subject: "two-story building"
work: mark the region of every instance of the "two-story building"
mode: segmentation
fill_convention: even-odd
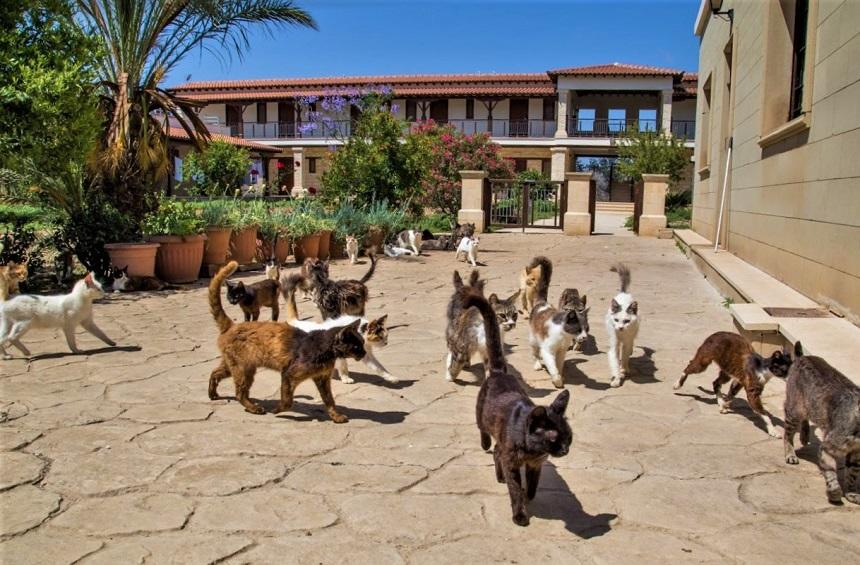
[[[697,74],[671,69],[615,63],[611,64],[560,69],[540,73],[372,76],[191,82],[171,89],[176,93],[205,104],[199,113],[212,131],[276,148],[278,153],[255,164],[263,173],[259,179],[279,183],[279,192],[321,187],[320,176],[326,165],[326,155],[349,134],[353,116],[342,116],[324,128],[301,127],[308,121],[308,108],[298,102],[300,98],[326,95],[343,89],[387,86],[392,89],[397,116],[407,122],[426,120],[448,123],[467,134],[486,133],[500,146],[503,157],[511,159],[516,170],[540,170],[553,180],[563,180],[565,172],[599,167],[598,186],[604,200],[631,201],[632,185],[614,178],[612,164],[616,155],[615,141],[626,129],[663,130],[688,140],[692,150],[695,133]]]

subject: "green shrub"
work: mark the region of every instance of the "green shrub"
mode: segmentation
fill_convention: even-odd
[[[339,239],[345,239],[346,235],[351,235],[360,239],[365,236],[368,228],[366,213],[362,210],[356,207],[350,202],[344,202],[332,213],[331,218],[334,222],[334,229],[335,237]]]
[[[236,206],[235,201],[224,199],[212,199],[194,203],[195,208],[199,209],[199,215],[205,227],[221,228],[228,227],[232,227]]]
[[[419,219],[417,223],[417,230],[428,230],[433,233],[444,232],[449,232],[452,225],[456,224],[456,218],[441,212],[426,215]]]
[[[181,236],[187,236],[201,233],[206,227],[196,208],[193,203],[171,199],[161,198],[157,209],[144,217],[142,227],[144,235],[151,236],[164,236],[168,235]]]
[[[187,155],[183,164],[183,181],[189,183],[189,192],[195,194],[203,194],[211,196],[222,196],[230,194],[241,187],[243,179],[250,169],[252,163],[248,150],[223,141],[211,141],[203,151],[192,151]]]

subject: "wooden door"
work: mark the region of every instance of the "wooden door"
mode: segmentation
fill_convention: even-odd
[[[510,136],[527,136],[528,132],[528,99],[511,99],[509,112]]]
[[[448,122],[448,99],[443,100],[435,100],[430,103],[430,118],[437,123],[443,124]]]
[[[239,137],[243,136],[243,127],[242,110],[241,106],[228,104],[225,109],[225,116],[226,122],[232,136]]]
[[[293,101],[284,101],[278,103],[278,137],[295,137],[295,124],[296,120],[295,115],[295,107]]]

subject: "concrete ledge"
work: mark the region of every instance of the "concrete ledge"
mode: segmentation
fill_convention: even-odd
[[[572,236],[589,236],[591,232],[591,214],[587,213],[571,212],[564,213],[564,234]]]
[[[676,229],[674,233],[675,237],[680,240],[681,243],[689,247],[696,246],[713,246],[712,242],[694,231],[690,229],[682,229],[678,230]]]
[[[757,304],[731,304],[730,311],[735,320],[739,325],[743,329],[751,331],[776,333],[779,329],[779,324],[776,318],[771,317],[762,307]]]

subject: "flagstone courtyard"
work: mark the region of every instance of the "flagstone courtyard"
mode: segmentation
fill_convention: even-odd
[[[731,414],[720,415],[710,388],[716,369],[692,377],[676,392],[671,386],[701,341],[713,331],[734,329],[722,299],[671,241],[609,235],[578,239],[555,234],[482,234],[479,267],[489,290],[505,297],[517,289],[517,271],[538,253],[556,263],[549,299],[555,303],[563,287],[573,286],[588,295],[592,340],[581,353],[569,352],[563,376],[572,396],[568,417],[575,435],[569,456],[546,463],[528,529],[512,524],[507,488],[495,480],[492,455],[481,451],[473,412],[482,370],[479,363],[453,384],[443,378],[445,314],[453,269],[468,270],[448,252],[428,252],[420,258],[383,259],[370,283],[369,317],[388,314],[390,345],[377,356],[402,382],[390,385],[354,361],[355,385],[333,382],[337,405],[351,421],[337,426],[327,416],[312,384],[300,385],[292,412],[254,416],[232,400],[208,401],[208,375],[217,362],[216,329],[209,313],[203,284],[175,292],[111,295],[96,306],[96,322],[119,346],[105,349],[92,335],[79,333],[78,344],[90,353],[71,356],[60,331],[34,331],[24,338],[36,359],[0,361],[0,562],[5,563],[375,563],[844,563],[860,560],[860,522],[856,507],[828,505],[813,446],[800,450],[800,466],[784,464],[781,441],[767,435],[739,394]],[[619,259],[630,266],[643,321],[632,363],[635,374],[618,389],[610,388],[603,316],[619,282],[608,266]],[[523,318],[507,337],[509,363],[538,403],[547,403],[556,393],[546,373],[533,370]],[[274,404],[280,376],[265,370],[256,379],[251,396]],[[774,378],[765,391],[765,406],[781,421],[784,383]],[[359,277],[369,267],[337,260],[330,269],[334,278]],[[311,301],[298,302],[302,317],[319,315]],[[258,280],[262,273],[245,273],[243,280]],[[223,382],[221,393],[232,394],[230,382]],[[225,306],[236,320],[240,310]]]

